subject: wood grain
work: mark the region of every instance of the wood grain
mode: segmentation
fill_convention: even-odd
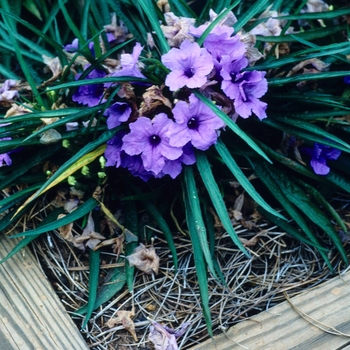
[[[72,350],[89,349],[77,328],[68,315],[54,291],[42,273],[29,249],[24,249],[0,266],[0,350],[7,350],[19,349],[24,350],[34,349],[39,350]],[[11,251],[18,241],[0,235],[0,258],[4,257]]]
[[[189,350],[244,350],[244,346],[250,350],[338,350],[350,349],[350,271],[343,276],[338,276],[324,283],[293,298],[259,314],[252,318],[236,325],[226,332],[192,348]],[[325,330],[334,332],[331,327],[345,335],[334,335],[320,329],[321,323],[326,325]],[[301,316],[302,312],[311,317],[314,321],[308,317]]]

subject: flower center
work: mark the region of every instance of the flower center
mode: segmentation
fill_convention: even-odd
[[[152,146],[154,146],[154,147],[160,144],[161,140],[161,139],[158,135],[154,134],[155,135],[150,136],[150,139],[149,140]]]
[[[199,125],[199,121],[196,118],[192,117],[188,120],[187,125],[189,129],[197,129]]]
[[[191,68],[187,68],[184,72],[184,74],[187,76],[185,77],[192,78],[194,75],[194,70],[191,66]]]

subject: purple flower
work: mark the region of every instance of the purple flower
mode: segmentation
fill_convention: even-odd
[[[220,61],[223,55],[230,56],[232,60],[237,60],[243,57],[245,53],[246,49],[244,43],[240,41],[239,36],[231,36],[234,31],[233,27],[223,26],[215,26],[205,39],[203,45],[211,54],[215,60]],[[195,36],[201,35],[208,26],[209,25],[203,25],[198,28],[192,28],[191,34],[196,34]]]
[[[95,84],[93,85],[87,85],[79,86],[73,95],[72,100],[76,102],[90,107],[95,106],[102,102],[105,102],[106,100],[102,98],[104,94],[104,84]],[[102,78],[106,76],[105,72],[97,69],[95,69],[89,73],[85,79],[89,80],[90,79]],[[79,79],[82,73],[80,73],[75,76],[75,80]],[[87,69],[89,65],[85,65],[85,69]]]
[[[221,87],[225,94],[230,98],[234,100],[235,111],[243,118],[247,118],[254,112],[260,120],[261,120],[267,117],[265,112],[267,104],[258,100],[267,92],[267,82],[264,77],[266,73],[258,71],[247,71],[239,73],[242,68],[246,65],[247,60],[244,58],[238,61],[232,61],[227,56],[222,59],[222,66],[221,75],[223,79]]]
[[[162,63],[172,71],[167,75],[165,83],[171,91],[175,91],[185,86],[192,88],[198,88],[204,85],[207,81],[207,75],[213,70],[213,60],[211,56],[205,48],[200,48],[198,44],[186,40],[181,44],[180,48],[173,48],[166,54],[162,55]]]
[[[327,160],[335,160],[341,155],[341,151],[335,148],[321,144],[315,143],[313,148],[303,148],[303,151],[311,157],[310,164],[314,171],[318,175],[326,175],[330,172],[330,168],[326,164]]]
[[[0,101],[10,101],[14,99],[15,97],[19,97],[19,94],[17,90],[10,90],[11,88],[17,84],[16,80],[9,79],[4,82],[0,89]]]
[[[131,109],[127,103],[117,102],[110,106],[112,107],[107,108],[104,114],[104,115],[108,117],[107,122],[108,129],[111,129],[116,127],[120,125],[122,121],[123,122],[126,122],[129,118],[131,114],[132,110]]]
[[[173,111],[174,118],[176,122],[171,124],[167,135],[170,139],[170,145],[178,147],[182,147],[189,142],[196,148],[201,150],[205,150],[215,143],[218,135],[216,131],[225,125],[223,121],[207,106],[192,94],[189,97],[189,104],[183,101],[179,101],[174,108]]]
[[[166,160],[174,160],[179,158],[183,152],[181,147],[173,146],[169,145],[169,138],[166,136],[169,126],[172,122],[165,113],[160,113],[151,120],[145,117],[139,117],[135,122],[130,124],[130,133],[123,137],[123,142],[122,149],[131,156],[141,154],[141,157],[145,170],[151,171],[156,175],[162,171]]]
[[[145,77],[141,72],[138,66],[138,60],[143,48],[140,43],[136,43],[136,44],[133,49],[133,53],[131,54],[122,54],[121,56],[121,60],[120,60],[122,68],[118,71],[111,74],[110,76],[116,77],[123,76],[129,76],[134,77],[145,78]]]
[[[350,84],[350,76],[345,76],[344,78],[344,82],[347,84]]]
[[[166,161],[161,173],[160,173],[155,177],[159,178],[164,176],[165,175],[169,175],[174,179],[181,173],[182,169],[182,164],[191,165],[195,163],[196,159],[194,154],[193,147],[190,142],[183,147],[183,153],[181,157],[175,160],[166,160]]]

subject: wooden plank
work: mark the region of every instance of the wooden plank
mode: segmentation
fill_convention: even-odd
[[[342,277],[338,276],[318,286],[290,299],[291,303],[287,301],[257,315],[251,319],[233,326],[226,334],[222,334],[191,348],[191,350],[242,350],[247,347],[251,350],[311,350],[315,349],[340,350],[350,349],[350,271]],[[312,324],[300,315],[300,311],[327,326],[323,328],[329,330],[331,326],[345,335],[335,335],[327,333],[317,327],[316,323]],[[292,307],[292,303],[299,311]]]
[[[29,249],[24,249],[0,266],[0,350],[7,350],[19,349],[52,350],[88,349],[86,343],[75,325],[68,315],[56,294],[42,273]],[[18,241],[1,234],[0,241],[0,258],[4,257],[11,251]]]

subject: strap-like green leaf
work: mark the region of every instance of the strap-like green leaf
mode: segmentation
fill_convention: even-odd
[[[255,162],[254,167],[255,171],[261,180],[266,186],[270,191],[273,196],[279,201],[281,205],[286,211],[295,221],[303,231],[311,242],[312,242],[317,246],[321,246],[315,235],[311,231],[305,220],[299,212],[295,207],[289,200],[288,196],[283,192],[283,186],[281,187],[273,178],[268,170],[269,168],[265,165],[264,167],[261,163]],[[333,270],[332,266],[325,251],[319,249],[319,252],[327,264],[330,269]]]
[[[237,32],[241,29],[242,29],[244,25],[254,18],[257,14],[263,11],[267,8],[267,4],[269,3],[269,0],[261,0],[254,2],[254,4],[248,10],[240,15],[238,20],[234,25],[235,32]]]
[[[106,302],[107,302],[117,294],[122,288],[125,284],[126,279],[124,267],[115,267],[117,268],[110,269],[104,281],[104,283],[97,293],[95,303],[93,309],[94,310],[96,309]],[[83,315],[87,313],[88,307],[88,303],[74,312],[74,314]],[[117,261],[121,263],[121,260]]]
[[[217,278],[208,245],[207,235],[200,207],[200,204],[194,176],[192,167],[188,166],[184,166],[184,184],[185,190],[189,205],[190,206],[186,209],[191,211],[191,213],[186,213],[193,218],[194,222],[192,223],[187,222],[190,230],[190,226],[196,230],[191,231],[191,236],[195,235],[196,236],[195,240],[200,242],[200,246],[204,256],[207,264],[212,274]]]
[[[301,81],[316,80],[326,79],[340,77],[344,77],[349,75],[349,71],[330,71],[332,72],[327,72],[312,74],[314,73],[295,75],[295,76],[280,78],[274,78],[268,79],[269,86],[284,85],[289,83],[293,83]]]
[[[219,138],[215,146],[215,147],[223,161],[227,166],[240,184],[255,201],[266,210],[272,214],[282,219],[286,219],[282,215],[275,210],[269,205],[266,202],[259,194],[244,174],[231,155],[229,151],[221,140]]]
[[[149,201],[143,201],[143,203],[147,210],[152,216],[157,223],[160,229],[163,233],[166,239],[169,249],[171,252],[173,259],[175,270],[176,272],[178,267],[178,262],[177,253],[173,238],[173,235],[166,221],[153,203]]]
[[[99,278],[100,264],[100,250],[93,251],[95,250],[90,249],[89,258],[89,295],[85,319],[81,328],[84,329],[86,326],[90,318],[95,306]]]
[[[209,305],[209,296],[207,271],[207,267],[206,260],[204,256],[201,242],[197,232],[198,228],[197,223],[198,225],[197,217],[193,215],[193,211],[192,206],[190,202],[190,198],[191,194],[187,190],[187,186],[183,185],[183,191],[186,217],[187,222],[193,249],[194,260],[196,269],[196,273],[198,280],[199,288],[200,292],[202,309],[204,317],[206,322],[207,330],[210,336],[213,336],[212,329],[212,324]]]
[[[159,19],[155,10],[154,6],[156,6],[154,2],[150,0],[138,0],[138,2],[151,24],[152,28],[155,32],[159,41],[161,54],[162,53],[163,54],[167,53],[170,49],[169,45],[160,26],[159,21]]]
[[[212,173],[210,165],[204,153],[202,152],[196,152],[196,163],[204,184],[208,192],[215,209],[224,227],[231,238],[238,248],[248,257],[250,257],[250,255],[239,239],[233,227],[231,220],[228,215],[226,206],[222,197],[220,191]]]
[[[253,149],[260,155],[269,162],[271,162],[267,156],[245,132],[241,130],[235,122],[227,115],[223,112],[211,101],[201,93],[198,91],[194,90],[193,92],[197,98],[203,102],[205,104],[220,118],[226,123],[228,127],[232,130]]]
[[[54,221],[45,225],[39,227],[35,229],[26,231],[12,236],[10,237],[23,237],[36,236],[42,233],[47,232],[54,230],[71,223],[79,219],[94,209],[98,204],[94,198],[90,198],[82,204],[78,206],[78,208],[73,211],[62,218]]]

